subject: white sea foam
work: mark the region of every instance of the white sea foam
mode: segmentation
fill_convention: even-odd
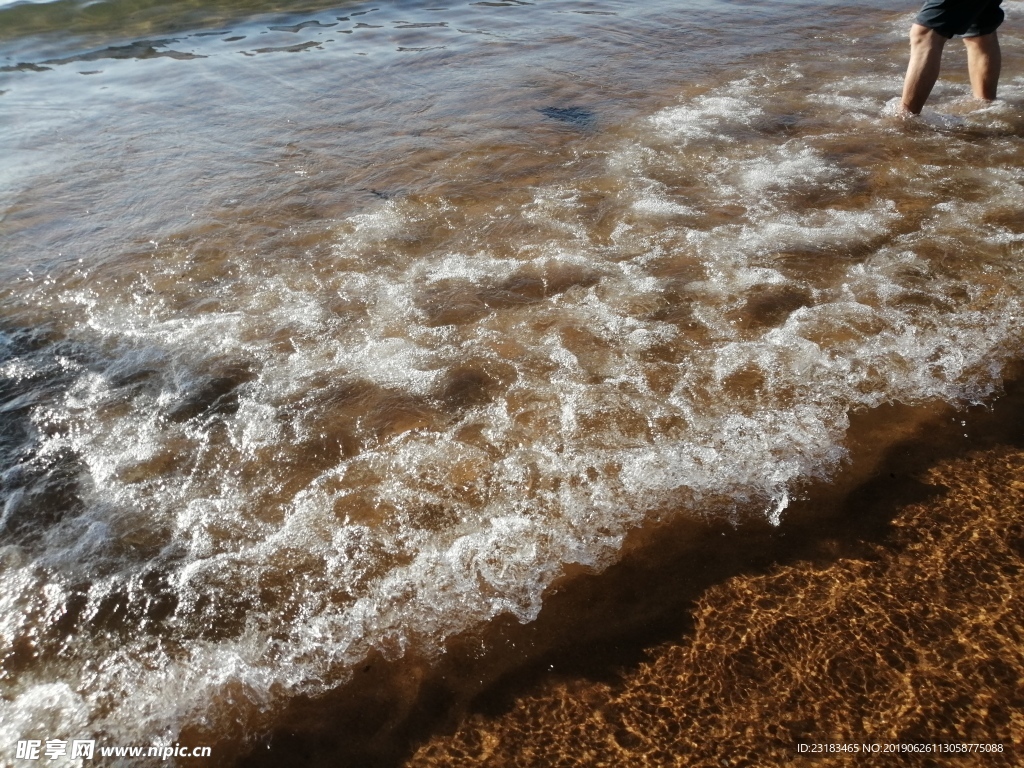
[[[651,118],[652,125],[667,137],[685,144],[701,140],[720,142],[737,141],[737,136],[750,129],[758,118],[765,113],[757,102],[747,97],[754,91],[754,85],[748,81],[733,83],[728,94],[709,94],[696,99],[693,103],[664,110]]]

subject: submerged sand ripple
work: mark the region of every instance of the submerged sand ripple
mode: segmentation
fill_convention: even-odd
[[[525,698],[499,719],[474,718],[451,737],[437,737],[419,750],[408,766],[656,766],[795,765],[836,766],[871,764],[906,765],[1011,766],[1024,752],[1024,450],[1002,447],[936,465],[923,480],[946,491],[929,501],[905,507],[894,521],[892,539],[863,559],[842,559],[826,567],[804,563],[756,576],[739,576],[709,590],[696,606],[694,637],[655,649],[650,659],[615,686],[577,682]],[[894,743],[951,742],[1000,743],[1003,752],[957,756],[848,754],[800,756],[798,742]]]

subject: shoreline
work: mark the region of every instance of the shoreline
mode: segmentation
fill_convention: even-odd
[[[446,762],[437,756],[468,732],[500,724],[525,712],[524,703],[564,697],[566,690],[590,697],[621,689],[663,647],[683,648],[692,641],[700,620],[695,621],[694,606],[738,580],[764,578],[780,568],[828,568],[873,557],[892,535],[894,522],[906,507],[941,500],[941,489],[921,479],[936,466],[1000,446],[1024,444],[1024,387],[1012,376],[992,405],[956,410],[944,405],[925,408],[885,407],[853,418],[848,437],[851,460],[830,482],[817,482],[802,490],[777,529],[756,518],[738,524],[677,519],[638,531],[628,542],[621,560],[601,573],[583,573],[563,578],[548,594],[540,618],[526,626],[507,616],[472,634],[452,638],[442,659],[371,660],[353,682],[321,698],[296,700],[285,712],[276,729],[237,763],[248,768],[269,765],[352,765],[376,767],[474,764],[463,757]]]
[[[880,745],[984,743],[991,752],[955,756],[961,765],[1014,766],[1024,747],[1024,654],[1020,640],[1024,633],[1024,435],[1019,428],[1020,393],[1016,391],[984,418],[990,428],[957,455],[926,460],[925,451],[888,457],[893,470],[927,463],[904,477],[920,486],[886,498],[884,475],[859,487],[847,501],[877,508],[894,502],[897,510],[880,542],[862,541],[863,550],[778,564],[761,573],[735,575],[708,588],[696,602],[694,630],[646,649],[647,658],[611,682],[576,677],[535,686],[510,699],[499,714],[475,713],[454,733],[429,739],[404,766],[415,768],[447,766],[656,765],[849,765],[876,758],[855,753],[810,754],[798,752],[798,744]],[[892,765],[933,765],[943,754],[886,754]]]

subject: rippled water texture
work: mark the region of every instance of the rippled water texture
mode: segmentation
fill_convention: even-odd
[[[966,99],[963,51],[952,45],[929,112],[917,122],[893,118],[911,9],[889,0],[845,10],[825,3],[508,2],[350,4],[316,11],[253,5],[17,5],[0,7],[0,121],[6,156],[0,169],[0,468],[1,739],[97,737],[121,745],[190,736],[194,743],[233,744],[268,727],[288,700],[338,687],[368,655],[431,657],[449,637],[507,613],[527,622],[538,614],[545,588],[571,567],[611,564],[629,530],[672,516],[779,519],[802,484],[840,469],[849,414],[889,403],[979,402],[998,389],[1006,363],[1020,358],[1024,238],[1022,3],[1008,2],[1001,101],[983,106]]]

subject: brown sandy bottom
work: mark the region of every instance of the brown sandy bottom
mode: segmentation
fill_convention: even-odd
[[[937,495],[901,508],[884,543],[824,565],[807,561],[774,568],[762,575],[738,575],[708,589],[695,605],[693,634],[652,649],[648,659],[614,683],[564,679],[521,696],[500,716],[473,715],[452,735],[433,737],[407,763],[408,768],[451,766],[546,766],[899,765],[1020,765],[1024,735],[1024,449],[1003,445],[940,461],[918,478]],[[1001,744],[1003,752],[968,755],[853,754],[799,755],[797,743],[893,743],[972,742]]]

